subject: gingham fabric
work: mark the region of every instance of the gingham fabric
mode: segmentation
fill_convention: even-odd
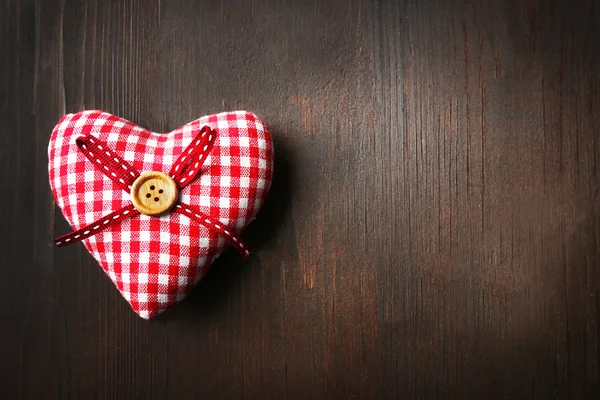
[[[252,113],[240,111],[210,115],[191,122],[169,133],[161,134],[149,131],[123,119],[102,111],[84,111],[64,116],[54,128],[49,145],[49,179],[56,202],[72,227],[78,229],[93,223],[108,214],[131,204],[130,195],[109,179],[80,152],[75,142],[78,137],[92,135],[109,145],[111,149],[138,171],[160,171],[168,173],[173,164],[204,125],[217,132],[217,139],[197,178],[180,192],[180,201],[196,207],[202,212],[228,226],[239,236],[254,217],[264,201],[271,185],[273,162],[272,139],[265,124]],[[170,212],[157,217],[141,215],[120,222],[95,235],[83,240],[83,244],[99,263],[137,314],[146,319],[150,319],[185,298],[206,272],[212,263],[228,245],[223,237],[181,214]]]

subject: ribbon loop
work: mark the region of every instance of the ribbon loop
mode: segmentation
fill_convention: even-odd
[[[140,173],[118,155],[105,143],[90,135],[76,139],[76,143],[81,152],[93,163],[95,167],[122,189],[127,192],[131,191],[131,186]]]
[[[173,165],[169,174],[175,181],[180,189],[182,189],[194,180],[211,151],[216,139],[216,132],[208,126],[204,126],[198,134],[187,147]]]

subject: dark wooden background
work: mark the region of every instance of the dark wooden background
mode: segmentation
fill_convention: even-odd
[[[487,398],[584,399],[600,397],[600,3],[592,0],[395,1],[165,0],[92,1],[78,0],[0,1],[0,398],[146,399],[221,398]],[[273,132],[276,149],[275,179],[269,200],[245,236],[256,252],[248,263],[229,250],[186,301],[149,324],[135,315],[82,245],[55,250],[51,238],[70,230],[52,199],[47,180],[47,142],[53,126],[65,112],[101,108],[157,131],[168,131],[205,114],[247,108],[265,120]]]

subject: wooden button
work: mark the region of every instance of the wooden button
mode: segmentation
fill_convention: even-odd
[[[178,198],[178,189],[173,179],[163,172],[150,171],[144,172],[134,181],[131,191],[131,199],[134,206],[140,213],[152,216],[158,215],[170,209],[176,202]]]

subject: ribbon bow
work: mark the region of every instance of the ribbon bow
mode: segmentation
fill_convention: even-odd
[[[76,144],[81,152],[107,177],[123,190],[130,193],[132,186],[141,174],[112,150],[106,143],[88,134],[75,140]],[[168,174],[173,179],[179,192],[195,179],[212,148],[216,139],[216,132],[207,126],[204,126],[176,161]],[[206,227],[217,234],[222,236],[241,253],[246,260],[250,255],[247,245],[235,234],[233,229],[202,212],[195,207],[181,202],[177,199],[174,205],[170,211],[181,214]],[[93,223],[73,232],[61,236],[55,239],[56,246],[61,247],[81,241],[104,230],[109,227],[124,220],[141,214],[132,203],[118,210],[106,215]]]

